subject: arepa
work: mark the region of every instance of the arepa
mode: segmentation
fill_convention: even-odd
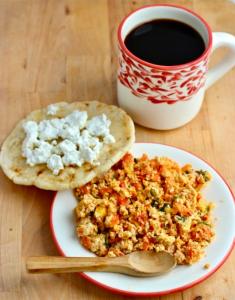
[[[126,152],[128,152],[133,144],[135,139],[134,125],[132,119],[122,110],[115,106],[95,101],[88,102],[77,102],[67,103],[65,102],[55,103],[58,109],[55,115],[51,116],[47,114],[47,108],[40,109],[32,112],[24,119],[20,121],[3,143],[0,155],[0,164],[4,173],[16,184],[27,185],[33,185],[39,188],[47,190],[63,190],[78,187],[85,184],[95,177],[109,170],[115,163],[119,161]],[[42,164],[30,166],[26,163],[26,159],[22,155],[22,144],[25,137],[25,133],[22,127],[24,122],[30,120],[39,122],[45,119],[63,118],[75,110],[86,111],[89,119],[98,115],[105,114],[111,120],[110,133],[115,137],[115,143],[104,145],[98,158],[99,166],[94,166],[87,163],[80,167],[74,166],[67,166],[57,175],[53,175],[52,171],[47,168],[46,164]]]

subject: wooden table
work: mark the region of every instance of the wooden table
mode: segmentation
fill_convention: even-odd
[[[1,99],[0,120],[0,137],[2,141],[11,130],[16,122],[32,110],[64,99],[69,101],[98,99],[108,103],[116,103],[116,88],[117,50],[116,32],[118,24],[127,13],[140,6],[159,1],[79,0],[0,0],[0,95]],[[84,299],[89,300],[124,299],[124,297],[112,294],[93,285],[84,279],[74,275],[28,275],[25,270],[24,257],[32,255],[57,255],[58,252],[52,240],[49,223],[49,218],[52,193],[31,187],[16,186],[1,173],[0,206],[0,299]],[[235,191],[235,170],[234,166],[235,152],[235,92],[234,83],[235,69],[217,83],[207,92],[205,101],[199,115],[189,124],[180,129],[164,132],[149,130],[136,125],[136,140],[144,142],[159,142],[181,147],[193,152],[213,164],[224,176]],[[196,299],[231,300],[235,299],[235,253],[234,251],[225,264],[212,276],[204,282],[184,292],[153,299],[189,300]],[[204,17],[210,24],[214,31],[226,31],[235,34],[235,5],[230,1],[200,1],[163,1],[159,2],[172,2],[190,8]],[[213,57],[213,62],[217,61],[224,53],[220,49]]]

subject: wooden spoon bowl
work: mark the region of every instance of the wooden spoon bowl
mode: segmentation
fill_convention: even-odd
[[[110,272],[121,273],[133,276],[145,277],[150,276],[156,276],[171,271],[176,265],[175,257],[166,252],[142,251],[137,251],[124,256],[112,258],[108,257],[55,257],[51,256],[35,257],[29,257],[26,262],[27,270],[31,273],[51,273],[86,272],[86,271],[93,272]]]

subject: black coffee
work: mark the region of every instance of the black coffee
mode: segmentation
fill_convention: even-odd
[[[183,64],[194,60],[200,56],[205,50],[205,45],[203,39],[197,31],[190,26],[179,21],[167,19],[158,19],[141,25],[132,30],[127,36],[125,40],[125,44],[129,51],[133,53],[136,56],[145,61],[155,64],[169,66]]]

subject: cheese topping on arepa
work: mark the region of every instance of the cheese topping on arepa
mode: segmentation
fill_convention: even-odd
[[[31,121],[27,121],[22,125],[26,135],[22,145],[22,156],[26,158],[26,162],[31,166],[42,164],[47,164],[47,167],[52,171],[54,175],[58,175],[60,171],[66,166],[77,166],[79,167],[85,163],[89,163],[92,165],[99,165],[98,159],[100,152],[105,144],[110,144],[115,142],[115,138],[110,133],[110,128],[111,122],[104,113],[89,119],[86,111],[75,110],[70,114],[63,118],[56,118],[43,120],[39,122]],[[55,115],[59,108],[54,105],[48,105],[47,115]]]

